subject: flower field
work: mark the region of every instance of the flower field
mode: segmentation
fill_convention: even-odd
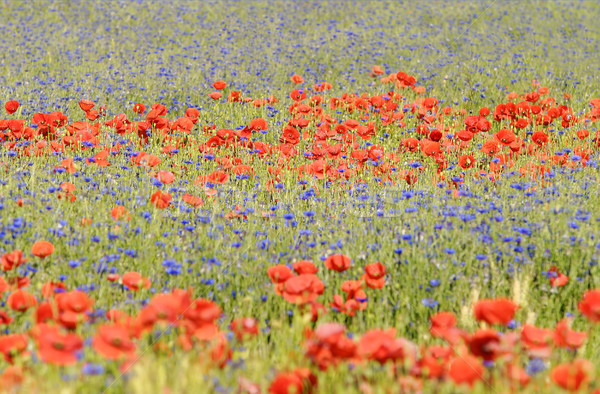
[[[94,1],[3,2],[0,29],[0,261],[0,390],[4,392],[227,393],[317,393],[600,392],[600,177],[600,100],[599,3],[552,1],[310,2],[292,1]]]

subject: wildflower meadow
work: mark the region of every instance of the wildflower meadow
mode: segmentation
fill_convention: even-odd
[[[436,0],[432,1],[128,1],[0,1],[0,323],[0,392],[19,393],[508,393],[600,392],[600,129],[600,3],[593,1]]]

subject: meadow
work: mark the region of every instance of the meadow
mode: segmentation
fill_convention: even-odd
[[[599,3],[591,1],[439,1],[417,2],[367,1],[96,1],[0,2],[0,269],[0,390],[8,392],[245,393],[600,392],[600,194],[598,165],[600,105]]]

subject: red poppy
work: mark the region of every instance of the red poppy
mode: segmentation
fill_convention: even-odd
[[[551,352],[551,345],[554,336],[552,330],[537,327],[526,323],[521,330],[521,342],[526,348],[531,356],[534,357],[545,358],[550,356]]]
[[[387,330],[375,329],[368,331],[360,338],[356,351],[362,358],[376,361],[381,364],[390,361],[403,361],[408,360],[412,361],[416,360],[417,346],[411,342],[403,338],[395,338],[396,330],[392,328]]]
[[[474,312],[475,316],[478,321],[484,321],[489,324],[496,324],[507,325],[514,317],[514,315],[518,307],[512,300],[500,298],[498,299],[486,299],[478,301],[474,306]]]
[[[318,272],[318,268],[310,261],[306,260],[302,260],[297,262],[293,264],[293,268],[296,273],[300,275],[305,274],[315,274]]]
[[[66,288],[65,284],[62,282],[55,282],[49,281],[45,283],[44,283],[42,287],[41,293],[44,298],[48,298],[52,297],[57,290],[60,291],[65,290]]]
[[[42,240],[43,241],[38,241],[33,244],[32,246],[32,250],[31,251],[33,255],[37,257],[44,258],[52,254],[55,250],[54,245],[50,242]]]
[[[12,114],[17,111],[17,110],[19,107],[19,102],[15,100],[10,100],[12,101],[7,101],[5,104],[5,110],[6,110],[8,114]]]
[[[583,343],[587,337],[587,332],[579,332],[572,330],[569,326],[569,319],[564,319],[557,323],[554,330],[554,342],[556,346],[565,348],[574,349],[578,349]]]
[[[573,361],[564,363],[557,366],[552,370],[551,375],[552,380],[563,389],[570,391],[578,391],[581,389],[585,389],[591,380],[594,369],[594,365],[589,361],[585,359],[576,359]]]
[[[142,288],[146,288],[146,289],[150,288],[151,284],[150,279],[143,277],[140,273],[136,272],[126,272],[122,277],[122,282],[124,286],[131,290],[137,291]]]
[[[210,93],[209,96],[211,99],[216,100],[220,99],[222,97],[222,93],[220,92],[215,92],[217,91]]]
[[[219,80],[219,81],[214,82],[212,86],[216,89],[219,90],[225,89],[227,87],[227,83],[223,81]]]
[[[485,142],[480,150],[481,152],[486,154],[490,156],[494,155],[500,151],[500,149],[498,145],[498,141],[495,139],[490,139]]]
[[[215,171],[208,175],[207,180],[212,183],[217,184],[221,184],[226,183],[229,179],[229,174],[223,171]]]
[[[91,311],[91,308],[95,301],[89,297],[85,292],[78,290],[73,290],[68,292],[63,292],[56,295],[56,300],[59,312],[72,312],[78,314],[84,314],[87,312]]]
[[[153,193],[150,200],[153,205],[157,208],[160,209],[164,209],[170,206],[170,203],[172,198],[170,194],[168,193],[164,193],[160,190],[157,190],[157,191]]]
[[[370,75],[373,77],[383,74],[385,71],[378,65],[373,65],[371,71]]]
[[[87,113],[89,111],[95,106],[95,104],[92,100],[81,99],[78,104],[83,111]]]
[[[24,258],[21,250],[15,250],[12,252],[6,253],[0,257],[0,262],[4,271],[9,271],[19,266],[28,260]]]
[[[9,325],[13,320],[7,313],[7,312],[2,310],[1,312],[0,310],[0,325]]]
[[[579,302],[578,307],[581,313],[585,315],[589,320],[596,323],[600,321],[600,288],[595,290],[591,290],[584,292],[583,299]]]
[[[299,102],[303,100],[306,99],[307,96],[304,90],[302,89],[294,89],[290,94],[290,99],[291,97],[293,101]]]
[[[486,361],[492,361],[499,356],[500,335],[494,330],[490,329],[480,329],[467,338],[467,342],[469,349],[473,355],[483,358]]]
[[[474,164],[475,162],[475,158],[471,155],[461,155],[459,158],[459,164],[461,168],[466,169],[471,168]]]
[[[10,308],[15,311],[22,312],[26,311],[28,309],[37,305],[37,301],[33,294],[21,289],[19,289],[14,292],[10,294],[7,300],[7,303]]]
[[[111,210],[111,216],[112,216],[114,220],[120,220],[121,218],[124,220],[130,220],[130,217],[129,212],[124,206],[120,205],[115,207]]]
[[[516,139],[516,138],[515,134],[511,131],[507,129],[502,129],[499,131],[494,135],[497,140],[503,145],[508,146],[512,144]]]
[[[253,130],[259,131],[263,131],[268,129],[268,126],[267,121],[261,118],[257,118],[252,120],[250,124],[250,128]]]
[[[203,201],[201,197],[191,195],[186,193],[182,196],[182,200],[190,205],[195,208],[200,207],[203,205]]]
[[[337,271],[338,272],[342,272],[346,270],[350,267],[351,263],[351,259],[349,257],[342,254],[337,254],[328,257],[325,261],[325,265],[328,269]]]
[[[285,281],[282,287],[282,295],[288,302],[301,305],[312,302],[324,291],[324,286],[321,280],[317,276],[310,274],[301,275],[292,277]]]
[[[365,266],[365,274],[362,279],[366,282],[367,286],[374,289],[378,289],[382,288],[385,284],[385,277],[386,269],[384,265],[379,262],[375,262]]]
[[[280,138],[280,142],[295,145],[296,143],[297,145],[300,140],[300,134],[298,130],[294,127],[290,126],[286,126],[284,129],[282,134]]]
[[[77,361],[76,352],[80,351],[83,347],[83,340],[77,335],[72,333],[62,334],[58,327],[45,324],[39,324],[34,330],[34,336],[38,344],[38,349],[40,357],[44,362],[57,365],[69,365],[73,364]]]
[[[233,332],[238,340],[241,341],[248,337],[258,335],[258,323],[256,319],[252,318],[239,318],[233,320],[230,325],[230,328]]]
[[[295,74],[290,78],[292,82],[298,84],[302,84],[304,82],[304,78],[299,75]]]
[[[456,344],[462,339],[467,337],[467,333],[456,326],[457,320],[455,316],[452,312],[440,312],[430,316],[430,332],[432,336],[441,338],[451,344]]]
[[[175,176],[172,172],[168,171],[160,170],[156,175],[156,179],[165,184],[170,184],[174,182],[175,180]]]
[[[0,378],[0,385],[5,391],[10,392],[14,392],[18,391],[21,387],[24,377],[23,367],[19,365],[11,365],[4,369]]]
[[[564,286],[568,283],[569,279],[569,277],[561,273],[559,269],[555,266],[552,266],[548,272],[550,275],[550,279],[551,286],[556,287],[560,287]]]
[[[518,383],[519,387],[524,387],[530,382],[531,378],[527,372],[521,367],[513,363],[506,364],[506,375],[511,382]]]
[[[15,358],[24,353],[27,348],[28,338],[26,335],[20,334],[10,334],[6,335],[0,336],[0,353],[3,354],[4,358],[7,362],[12,364]]]
[[[199,110],[196,108],[191,108],[191,107],[185,110],[185,116],[191,119],[194,124],[197,122],[197,119],[200,114]]]
[[[98,327],[97,332],[92,341],[92,347],[102,356],[107,359],[114,360],[127,357],[128,356],[135,352],[135,344],[130,340],[129,331],[125,326],[117,324],[106,324]]]
[[[548,135],[541,131],[537,131],[531,137],[533,142],[540,146],[548,142]]]
[[[458,356],[451,361],[448,374],[455,384],[466,384],[472,387],[477,382],[483,379],[484,369],[478,358],[468,354]]]
[[[267,272],[270,278],[273,283],[278,284],[283,283],[294,276],[292,270],[288,267],[284,265],[277,265],[268,268]]]
[[[305,368],[299,368],[291,372],[280,372],[271,383],[268,390],[269,394],[307,393],[308,394],[312,393],[316,389],[317,383],[317,377]]]
[[[142,114],[145,112],[146,108],[143,103],[136,103],[133,107],[133,111],[138,114]]]

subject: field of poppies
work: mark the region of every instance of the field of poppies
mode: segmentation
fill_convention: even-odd
[[[46,3],[6,1],[0,4],[0,269],[0,392],[245,393],[600,392],[600,170],[600,58],[597,2],[555,1],[462,1],[400,2],[368,1],[62,1]]]

